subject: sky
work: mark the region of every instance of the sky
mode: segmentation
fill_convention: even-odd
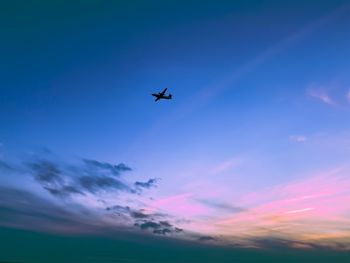
[[[294,249],[311,249],[350,250],[350,121],[350,2],[338,0],[302,1],[153,1],[4,1],[0,9],[0,57],[0,220],[1,232],[27,230],[49,234],[81,237],[87,234],[109,237],[119,235],[135,240],[142,238],[165,238],[171,242],[190,242],[214,246],[229,246],[259,249],[276,245]],[[154,102],[153,94],[166,88],[173,96],[172,100]]]

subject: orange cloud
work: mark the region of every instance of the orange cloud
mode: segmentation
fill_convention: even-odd
[[[247,210],[221,218],[211,223],[215,226],[213,234],[223,236],[228,240],[233,240],[237,243],[239,239],[248,241],[261,238],[280,238],[293,241],[299,244],[310,244],[330,246],[336,248],[338,244],[342,244],[342,248],[350,249],[350,180],[349,171],[344,168],[338,168],[331,171],[314,175],[299,181],[290,183],[244,196],[241,201],[245,203]]]

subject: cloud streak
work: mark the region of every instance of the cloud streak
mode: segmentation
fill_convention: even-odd
[[[308,94],[312,97],[317,99],[326,104],[333,106],[337,105],[336,104],[332,98],[330,96],[324,89],[320,88],[314,89],[316,88],[311,88],[308,90]]]
[[[76,206],[71,210],[58,205],[40,196],[25,190],[0,186],[0,225],[3,226],[28,229],[61,233],[70,233],[93,232],[94,228],[93,220],[96,219],[94,215],[82,207]]]
[[[291,135],[290,137],[289,135],[289,140],[292,141],[299,143],[302,143],[307,141],[307,137],[303,135]]]
[[[348,176],[349,170],[341,167],[330,171],[314,175],[306,179],[280,186],[253,194],[248,195],[241,200],[249,209],[218,220],[213,223],[216,227],[216,234],[224,235],[228,239],[232,239],[232,237],[238,237],[248,240],[253,240],[261,238],[279,238],[316,245],[321,245],[336,248],[338,243],[342,243],[346,249],[350,249],[350,236],[349,231],[350,215],[350,180]]]

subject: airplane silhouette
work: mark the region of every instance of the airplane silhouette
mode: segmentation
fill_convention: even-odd
[[[161,99],[172,99],[172,94],[167,95],[169,96],[165,95],[165,94],[167,90],[167,88],[166,88],[161,92],[152,94],[152,96],[156,97],[155,101],[157,101]]]

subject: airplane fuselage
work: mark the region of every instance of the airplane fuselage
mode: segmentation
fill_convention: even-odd
[[[166,88],[161,92],[152,94],[152,96],[156,97],[155,101],[157,102],[158,100],[163,99],[168,99],[168,100],[172,99],[172,94],[166,95],[165,94],[167,90],[167,88]]]
[[[157,101],[161,99],[165,99],[169,100],[172,99],[172,94],[166,95],[158,93],[159,94],[152,94],[152,96],[156,97],[155,101]]]
[[[168,96],[166,95],[152,94],[153,96],[159,99],[172,99],[172,95],[170,93]]]

